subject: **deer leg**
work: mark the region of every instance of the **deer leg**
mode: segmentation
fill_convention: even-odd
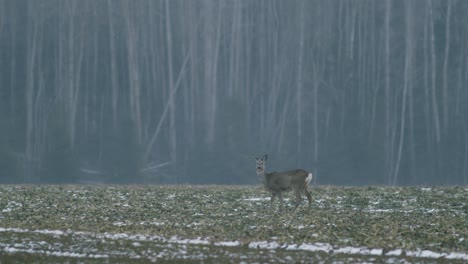
[[[296,202],[295,206],[293,210],[294,212],[298,207],[299,205],[302,200],[301,192],[299,191],[297,191],[295,192],[296,196]]]
[[[305,196],[306,194],[308,201],[308,205],[310,209],[312,202],[312,198],[310,193],[308,189],[307,188],[306,186],[305,191]]]
[[[277,195],[276,193],[272,193],[271,195],[270,204],[270,209],[274,208],[273,207],[273,203]]]
[[[280,206],[282,212],[284,208],[284,202],[282,193],[281,192],[279,193],[278,194],[280,201]]]
[[[302,196],[301,192],[297,191],[296,194],[296,202],[298,206],[302,200]]]

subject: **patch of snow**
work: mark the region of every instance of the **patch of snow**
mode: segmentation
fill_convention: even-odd
[[[146,222],[144,221],[139,224],[141,225],[149,224],[151,225],[158,226],[162,226],[166,224],[163,222]]]
[[[22,203],[20,203],[13,201],[9,201],[7,207],[1,211],[4,213],[7,213],[12,211],[20,207],[22,207]]]
[[[186,225],[187,228],[190,228],[202,225],[202,224],[197,222],[193,222],[191,223]]]
[[[383,251],[383,249],[371,249],[370,251],[370,255],[382,255]]]
[[[439,258],[443,257],[447,255],[446,253],[439,253],[428,250],[423,250],[421,251],[407,251],[406,254],[408,256],[423,258]]]
[[[453,259],[468,260],[468,254],[464,253],[454,252],[450,252],[449,254],[444,257],[448,259]]]
[[[244,198],[243,201],[253,201],[251,202],[260,201],[269,201],[270,199],[271,198],[263,197],[254,197],[250,198]]]
[[[113,225],[116,226],[120,227],[125,226],[127,226],[127,224],[123,222],[114,222]]]
[[[179,238],[175,236],[172,236],[167,242],[171,243],[184,244],[192,244],[207,245],[211,244],[208,240],[200,239],[202,238],[191,239],[187,239]]]
[[[240,242],[238,241],[222,241],[220,242],[215,242],[214,245],[217,246],[222,246],[231,247],[240,246]]]
[[[276,249],[280,247],[280,245],[276,242],[258,241],[260,242],[250,242],[248,246],[250,248],[257,249]]]
[[[313,252],[317,252],[321,251],[327,253],[333,250],[333,248],[330,244],[326,243],[316,243],[312,244],[302,244],[296,247],[295,249],[297,250],[301,250]],[[286,248],[289,249],[291,248]]]
[[[35,230],[32,232],[36,233],[50,235],[58,236],[65,235],[66,233],[60,230],[50,230],[47,229],[43,230]]]
[[[385,255],[388,256],[398,256],[402,255],[402,252],[404,252],[400,249],[394,249],[396,250],[392,250],[386,253]]]
[[[101,236],[103,237],[111,239],[116,239],[114,240],[123,239],[128,239],[129,237],[129,235],[124,233],[120,233],[114,234],[105,233]]]
[[[391,212],[389,213],[396,211],[392,209],[369,209],[366,211],[370,212],[374,212],[375,213],[379,212],[384,213]]]
[[[13,228],[1,228],[0,226],[0,232],[7,232],[22,233],[31,232],[27,229]]]
[[[298,245],[296,244],[289,244],[287,245],[286,245],[285,249],[288,250],[297,250]]]
[[[93,258],[98,259],[105,258],[109,258],[109,255],[105,254],[89,254],[70,252],[55,251],[43,250],[28,249],[12,247],[6,246],[7,247],[3,247],[1,251],[8,253],[21,253],[38,254],[50,256],[62,257],[83,258]]]

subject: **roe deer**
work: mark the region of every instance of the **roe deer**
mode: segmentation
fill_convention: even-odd
[[[312,179],[312,174],[304,170],[300,169],[282,172],[275,172],[267,173],[265,170],[265,165],[268,155],[265,155],[261,158],[255,157],[256,161],[256,169],[257,175],[262,177],[265,188],[271,193],[270,208],[272,208],[274,201],[277,195],[280,200],[281,204],[280,205],[282,210],[284,208],[283,193],[289,191],[294,190],[296,195],[296,204],[293,211],[297,208],[302,200],[302,194],[304,193],[308,200],[309,208],[311,207],[312,199],[311,195],[308,189],[308,185]]]

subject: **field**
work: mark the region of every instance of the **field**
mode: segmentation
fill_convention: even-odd
[[[281,212],[277,203],[272,211],[269,207],[268,193],[258,186],[98,186],[2,185],[0,189],[0,263],[120,263],[163,262],[248,263],[332,262],[343,263],[354,262],[421,263],[446,261],[463,263],[468,261],[468,187],[434,187],[430,188],[414,187],[397,188],[381,187],[324,187],[312,188],[313,206],[308,210],[305,200],[294,214],[287,210],[292,208],[293,194],[286,195],[288,204],[285,211]]]

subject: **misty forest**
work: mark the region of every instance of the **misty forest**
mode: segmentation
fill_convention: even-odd
[[[371,0],[338,1],[230,0],[37,0],[0,0],[0,183],[116,183],[203,184],[257,184],[254,156],[269,154],[267,171],[303,168],[314,173],[313,184],[360,185],[460,185],[468,182],[468,1],[454,0],[377,1]]]

